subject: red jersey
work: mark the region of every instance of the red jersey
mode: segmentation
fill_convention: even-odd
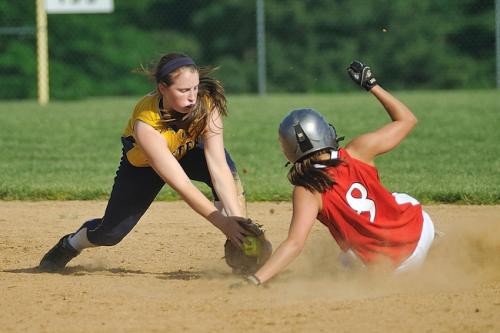
[[[334,180],[336,184],[322,194],[323,209],[317,217],[329,230],[343,251],[350,249],[365,263],[370,263],[380,260],[389,259],[393,264],[398,265],[408,257],[414,250],[421,236],[423,218],[421,205],[416,202],[410,203],[398,204],[393,194],[383,187],[376,168],[352,157],[343,149],[339,149],[337,157],[345,162],[335,167],[330,167],[326,170]]]

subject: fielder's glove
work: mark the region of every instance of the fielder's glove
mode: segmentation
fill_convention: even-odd
[[[235,274],[252,274],[258,270],[269,258],[272,252],[272,245],[266,238],[263,230],[261,226],[250,219],[238,221],[241,227],[247,231],[250,235],[245,238],[242,248],[240,248],[233,244],[230,240],[226,240],[224,245],[225,259],[226,263],[230,266]]]
[[[369,66],[365,65],[359,61],[354,60],[347,69],[348,74],[354,82],[362,87],[368,91],[372,89],[377,83],[377,82]]]

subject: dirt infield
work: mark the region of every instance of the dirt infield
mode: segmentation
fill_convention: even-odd
[[[35,268],[43,254],[64,234],[74,231],[85,219],[101,216],[106,202],[0,202],[0,332],[328,332],[500,332],[500,206],[458,206],[442,205],[426,207],[438,229],[446,234],[435,245],[424,268],[420,272],[398,277],[347,272],[341,269],[335,260],[338,250],[325,228],[317,223],[303,253],[286,271],[262,288],[239,285],[240,278],[232,275],[222,259],[224,238],[215,228],[192,212],[183,202],[155,202],[143,219],[125,240],[115,247],[88,249],[70,263],[65,274],[38,273]],[[289,203],[249,203],[249,215],[266,226],[270,239],[276,247],[287,233],[291,207]]]

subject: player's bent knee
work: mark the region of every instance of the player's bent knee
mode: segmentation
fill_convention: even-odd
[[[96,235],[92,235],[92,238],[89,234],[89,240],[94,244],[98,246],[114,246],[121,242],[125,236],[125,235],[114,233],[108,233],[106,234]]]
[[[102,218],[95,218],[97,219],[92,219],[85,222],[83,224],[78,230],[78,231],[84,228],[85,228],[88,230],[94,230],[101,224],[102,220]]]

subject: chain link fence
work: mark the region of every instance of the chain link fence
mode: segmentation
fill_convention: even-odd
[[[394,2],[384,0],[364,1],[290,0],[222,1],[115,0],[113,13],[107,14],[49,14],[47,23],[49,58],[48,79],[51,99],[71,99],[96,96],[138,95],[151,88],[152,83],[134,70],[150,64],[168,51],[182,51],[192,56],[199,64],[221,66],[216,74],[224,83],[229,93],[249,93],[326,92],[347,90],[344,68],[356,56],[384,74],[384,81],[394,89],[492,89],[498,84],[498,0],[482,1],[461,0],[432,2],[422,0]],[[0,2],[0,99],[36,99],[38,95],[37,58],[37,26],[35,1]]]

